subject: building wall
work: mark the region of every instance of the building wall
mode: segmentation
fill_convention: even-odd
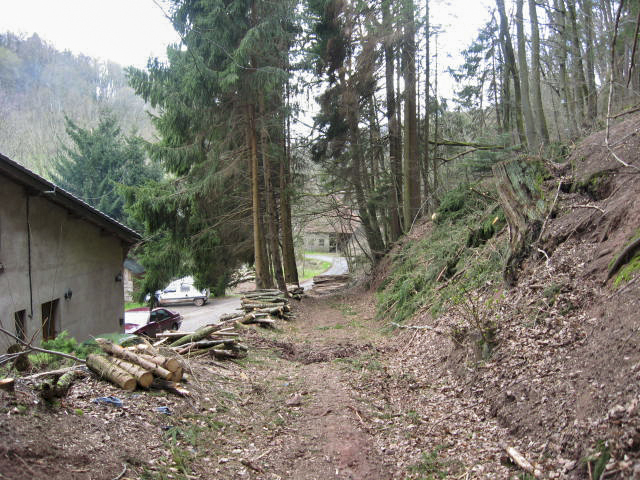
[[[304,236],[305,250],[309,251],[320,252],[330,252],[330,235],[327,233],[318,233],[314,232],[312,233],[305,233]]]
[[[96,334],[120,331],[119,321],[123,316],[123,296],[122,267],[125,249],[120,239],[75,216],[41,196],[27,196],[24,188],[0,176],[0,263],[4,265],[4,270],[0,272],[0,320],[5,329],[16,332],[15,312],[25,310],[26,339],[34,337],[37,344],[42,338],[42,304],[57,300],[55,333],[66,330],[80,342]],[[29,245],[27,231],[27,201],[29,205],[29,222],[31,234],[31,268],[32,302],[30,298],[29,275]],[[0,350],[15,341],[0,333]],[[65,300],[65,293],[71,291],[71,297]],[[120,281],[115,280],[120,274]]]

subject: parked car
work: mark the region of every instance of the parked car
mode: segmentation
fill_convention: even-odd
[[[151,310],[145,307],[139,307],[125,311],[124,325],[125,333],[129,334],[144,335],[151,337],[166,330],[178,330],[182,323],[182,317],[180,314],[164,308],[155,308]]]
[[[194,285],[194,281],[192,277],[184,277],[170,283],[164,290],[155,292],[156,301],[158,305],[163,305],[183,303],[193,303],[197,306],[203,306],[209,300],[209,289],[197,290]]]

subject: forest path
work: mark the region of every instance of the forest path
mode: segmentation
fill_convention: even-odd
[[[372,409],[352,386],[353,377],[358,377],[374,363],[378,368],[377,352],[371,343],[378,334],[362,323],[359,317],[336,297],[329,296],[317,297],[310,296],[296,308],[297,319],[275,332],[250,332],[247,339],[256,353],[246,364],[244,373],[252,383],[242,395],[242,406],[251,412],[242,422],[245,431],[235,439],[225,436],[227,443],[221,456],[237,457],[242,449],[241,468],[234,471],[223,468],[215,472],[223,478],[302,479],[387,479],[392,477],[392,468],[387,461],[370,430],[371,425],[364,412]],[[236,461],[224,466],[231,468]]]

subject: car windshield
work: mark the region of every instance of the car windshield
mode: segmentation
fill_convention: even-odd
[[[149,319],[149,311],[133,311],[129,312],[125,312],[125,323],[131,324],[142,325],[147,324]]]

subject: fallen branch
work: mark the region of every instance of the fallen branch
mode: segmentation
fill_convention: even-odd
[[[398,328],[404,329],[423,330],[433,331],[435,333],[443,335],[446,334],[446,333],[439,329],[426,325],[417,326],[415,325],[404,325],[394,322],[390,322],[390,324]]]
[[[47,376],[51,376],[62,375],[66,373],[84,367],[75,366],[54,370],[39,373],[23,377],[19,377],[21,381],[34,380]]]
[[[1,327],[0,328],[0,332],[4,333],[14,339],[19,343],[28,348],[23,352],[19,352],[22,354],[26,354],[32,351],[49,354],[55,356],[59,356],[73,360],[79,363],[86,363],[86,361],[72,355],[61,352],[50,350],[32,346],[31,344],[21,339],[12,333]]]
[[[529,462],[523,455],[518,452],[515,448],[507,446],[506,444],[502,444],[501,446],[506,452],[515,464],[523,470],[532,475],[536,478],[542,478],[542,472]]]
[[[572,208],[581,208],[594,209],[599,211],[604,214],[606,214],[605,210],[604,210],[600,207],[593,205],[585,204],[587,205],[573,205],[569,207]]]

